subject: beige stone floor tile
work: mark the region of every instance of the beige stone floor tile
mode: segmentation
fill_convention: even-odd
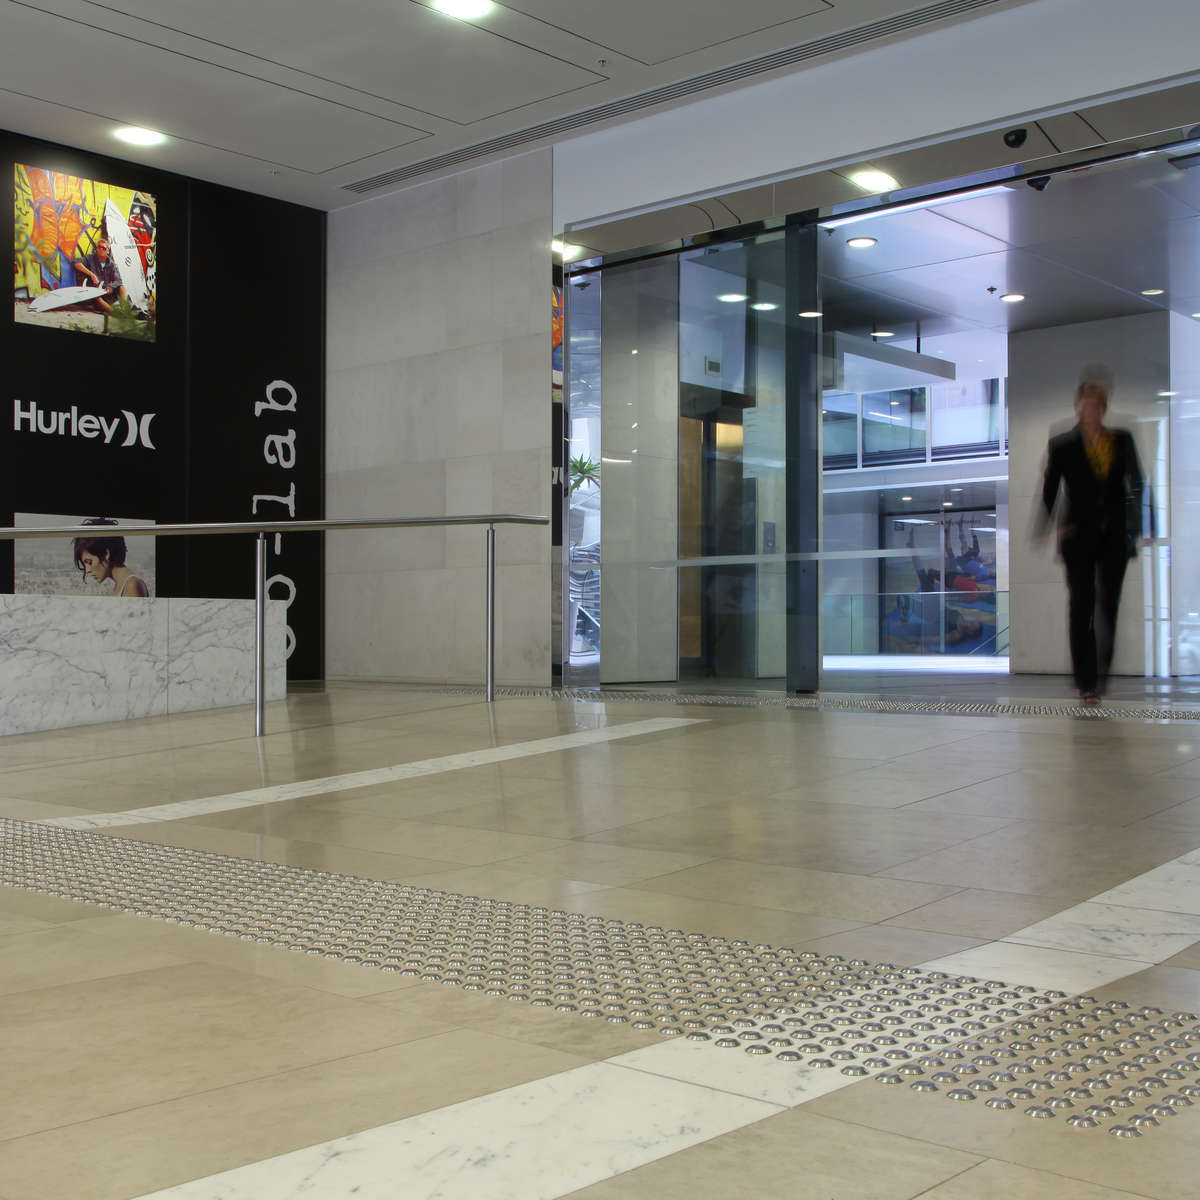
[[[642,889],[698,899],[713,899],[815,915],[825,915],[859,923],[875,923],[950,894],[956,889],[940,885],[765,864],[718,860],[643,882]]]
[[[623,888],[593,891],[572,901],[570,911],[732,939],[742,939],[780,947],[795,947],[804,941],[853,928],[862,923],[834,917],[753,906],[741,902],[739,898],[729,900],[677,896],[640,889]]]
[[[372,1001],[417,1017],[424,1014],[450,1021],[460,1026],[569,1053],[590,1061],[596,1061],[645,1047],[659,1044],[665,1039],[656,1031],[637,1030],[628,1025],[616,1025],[532,1005],[433,983],[419,983],[416,987],[400,992],[376,995]]]
[[[1039,1171],[992,1159],[969,1169],[922,1194],[922,1200],[1049,1200],[1140,1200],[1143,1194],[1118,1190],[1069,1178],[1047,1171]]]
[[[1121,828],[1079,824],[1051,826],[1021,822],[948,850],[939,851],[882,871],[881,876],[947,884],[990,890],[1085,899],[1192,850],[1192,837],[1184,831]]]
[[[689,810],[711,802],[711,796],[698,797],[690,791],[679,789],[651,789],[615,786],[607,787],[572,786],[569,790],[551,786],[547,789],[480,801],[442,810],[438,816],[439,823],[565,838],[575,838],[670,813],[684,814]]]
[[[0,886],[0,917],[9,918],[31,917],[46,924],[55,925],[96,916],[96,908],[85,904],[39,893],[21,888]]]
[[[415,875],[454,868],[460,865],[449,861],[350,847],[323,842],[277,837],[237,830],[220,829],[178,821],[159,822],[97,830],[102,835],[177,846],[236,857],[280,863],[330,872],[391,881],[403,881]]]
[[[469,787],[463,779],[463,771],[453,772],[320,794],[307,798],[306,803],[309,809],[352,812],[390,819],[416,819],[454,812],[470,806],[494,803],[518,802],[552,796],[564,799],[562,789],[551,781],[519,780],[505,779],[497,773],[490,780],[475,771]]]
[[[1174,1011],[1200,1012],[1200,970],[1177,966],[1160,965],[1124,977],[1093,992],[1098,1000],[1119,999],[1134,1005],[1150,1005]]]
[[[29,916],[13,915],[5,915],[0,911],[0,938],[17,935],[34,933],[48,930],[54,927],[53,923]]]
[[[914,965],[959,952],[981,944],[981,939],[932,932],[903,929],[893,925],[863,925],[851,930],[814,939],[805,943],[801,949],[822,954],[836,954],[849,959],[861,959],[871,962],[886,962],[904,966]]]
[[[1190,833],[1200,845],[1200,799],[1194,798],[1160,810],[1150,816],[1143,818],[1131,827],[1137,829],[1174,829]]]
[[[23,933],[15,933],[0,940],[0,996],[40,991],[47,988],[68,987],[116,975],[128,975],[154,969],[179,965],[184,961],[176,955],[159,947],[132,947],[115,954],[109,941],[76,929],[77,922],[70,922]],[[93,915],[98,911],[93,907],[89,910]]]
[[[974,1166],[979,1157],[815,1115],[802,1108],[779,1114],[571,1194],[577,1200],[692,1200],[696,1198],[793,1197],[815,1200],[910,1200],[934,1185]]]
[[[404,882],[431,889],[575,912],[580,898],[604,889],[604,885],[577,880],[541,878],[508,868],[507,863],[494,866],[457,868],[427,873],[416,873],[406,877]]]
[[[961,774],[957,765],[953,769],[932,766],[918,767],[910,765],[898,768],[886,763],[880,766],[822,779],[813,779],[805,773],[790,787],[772,796],[772,800],[866,807],[870,809],[895,809],[960,787],[973,776],[989,778],[989,768],[971,768],[971,763],[964,764]]]
[[[634,885],[649,879],[698,865],[709,860],[709,856],[639,848],[595,842],[569,842],[556,848],[506,859],[503,864],[507,869],[532,875],[577,880],[615,887]]]
[[[383,852],[464,865],[483,865],[529,853],[557,848],[564,843],[559,839],[437,824],[433,821],[387,819],[366,814],[325,810],[275,811],[280,805],[268,805],[209,814],[179,822],[245,831],[273,837],[367,851]]]
[[[532,1043],[494,1036],[478,1030],[457,1029],[155,1104],[131,1109],[0,1143],[0,1175],[13,1200],[122,1200],[398,1120],[581,1066],[586,1060]]]
[[[260,944],[237,937],[184,927],[155,919],[126,914],[83,919],[72,927],[111,938],[123,949],[144,947],[159,948],[187,961],[205,962],[286,983],[355,998],[393,992],[416,986],[418,981],[395,972],[386,973],[376,969]]]
[[[38,801],[4,796],[0,801],[0,817],[30,821],[37,821],[49,818],[87,814],[93,810],[42,800]]]
[[[412,1013],[259,977],[205,963],[190,963],[0,997],[0,1058],[5,1064],[6,1094],[20,1099],[0,1109],[0,1138],[16,1137],[63,1125],[446,1032],[456,1027],[432,1014]],[[46,1047],[70,1047],[70,1053],[46,1054]],[[113,940],[96,935],[114,958]]]
[[[1159,1200],[1194,1200],[1196,1179],[1200,1173],[1200,1139],[1194,1136],[1189,1112],[1138,1140],[1116,1139],[1098,1130],[1074,1130],[1062,1120],[1033,1121],[1019,1111],[997,1112],[975,1105],[953,1103],[941,1095],[920,1096],[905,1087],[883,1087],[873,1080],[867,1080],[807,1103],[802,1110],[876,1129],[1045,1172]],[[1059,1194],[1073,1200],[1070,1189]]]
[[[1186,794],[1194,784],[1130,774],[1024,769],[958,788],[912,804],[907,811],[937,815],[964,814],[983,815],[1018,820],[1123,825],[1168,812],[1191,798]]]
[[[949,934],[985,940],[997,940],[1062,911],[1065,906],[1060,898],[971,889],[965,889],[947,899],[935,901],[890,919],[884,925]]]
[[[1177,967],[1195,970],[1200,970],[1200,943],[1198,943],[1165,960],[1161,965],[1168,967]]]

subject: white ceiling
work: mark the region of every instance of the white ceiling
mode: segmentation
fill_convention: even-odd
[[[447,18],[419,0],[203,0],[0,0],[0,127],[321,208],[334,209],[363,199],[345,185],[531,129],[536,126],[928,5],[904,0],[605,0],[514,0],[473,24]],[[154,149],[134,150],[112,139],[113,128],[126,124],[153,127],[171,139]],[[978,0],[981,13],[1015,0]],[[944,20],[970,20],[971,10]],[[548,142],[548,135],[521,146]]]

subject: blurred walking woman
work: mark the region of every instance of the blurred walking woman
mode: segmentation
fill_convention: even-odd
[[[126,565],[126,542],[122,536],[89,536],[74,538],[74,561],[76,568],[99,584],[111,579],[115,585],[113,595],[118,597],[143,598],[150,596],[146,583]],[[115,526],[117,522],[102,518],[84,521],[83,524],[107,527]]]
[[[1120,593],[1128,560],[1136,555],[1142,528],[1143,475],[1130,431],[1104,426],[1109,393],[1103,382],[1088,380],[1078,386],[1075,404],[1077,425],[1071,430],[1050,440],[1042,496],[1044,520],[1051,518],[1061,483],[1067,494],[1058,532],[1059,548],[1065,566],[1068,591],[1069,642],[1075,683],[1085,704],[1096,706],[1111,664]]]

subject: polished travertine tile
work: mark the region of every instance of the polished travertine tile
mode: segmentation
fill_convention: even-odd
[[[812,1101],[804,1110],[870,1129],[883,1130],[911,1139],[1046,1172],[1065,1179],[1057,1196],[1074,1200],[1073,1185],[1076,1180],[1159,1200],[1190,1200],[1195,1194],[1195,1181],[1200,1170],[1200,1139],[1189,1137],[1184,1129],[1152,1130],[1153,1135],[1130,1141],[1073,1129],[1060,1119],[1033,1121],[1020,1112],[995,1113],[973,1104],[956,1104],[939,1095],[915,1096],[907,1087],[891,1088],[869,1080]],[[1192,1118],[1187,1112],[1176,1119],[1176,1127]]]
[[[577,1067],[581,1060],[558,1051],[475,1030],[459,1029],[349,1055],[135,1109],[129,1109],[0,1143],[0,1174],[15,1200],[120,1200],[260,1160]]]
[[[956,888],[925,883],[743,862],[717,861],[647,881],[643,889],[699,899],[710,898],[815,915],[824,915],[861,923],[881,921],[951,894]]]
[[[1100,986],[1148,967],[1150,962],[1036,946],[1021,945],[1011,941],[998,941],[930,960],[920,964],[928,969],[1062,991],[1069,995],[1091,993]]]
[[[901,926],[908,929],[930,931],[986,940],[998,939],[1061,911],[1063,904],[1061,898],[974,889],[964,889],[947,898],[916,908],[884,922],[884,926]]]
[[[696,1197],[797,1196],[834,1200],[909,1200],[944,1180],[971,1169],[978,1156],[824,1117],[800,1109],[779,1114],[573,1194],[579,1200],[692,1200]],[[1093,1200],[1118,1200],[1099,1196]]]
[[[990,1158],[922,1194],[923,1200],[1010,1200],[1013,1196],[1024,1200],[1138,1200],[1142,1194],[1119,1190],[1070,1178],[1048,1171],[1039,1171]]]

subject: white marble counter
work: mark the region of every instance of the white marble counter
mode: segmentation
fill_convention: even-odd
[[[0,736],[253,702],[254,690],[254,601],[248,600],[174,598],[128,599],[0,594]],[[286,695],[286,667],[284,651],[285,604],[271,600],[267,615],[267,698],[280,699]]]

